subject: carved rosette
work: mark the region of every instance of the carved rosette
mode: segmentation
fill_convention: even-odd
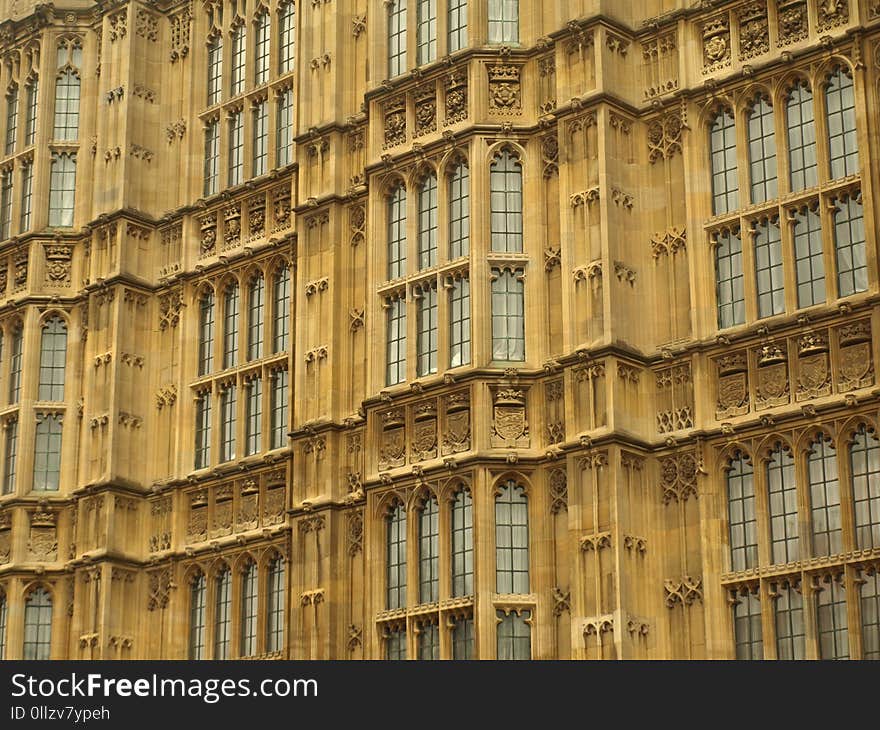
[[[860,320],[840,327],[837,331],[839,347],[838,392],[844,392],[874,385],[874,369],[871,342],[871,329],[870,320]]]
[[[730,33],[727,15],[721,15],[704,22],[702,30],[703,40],[703,73],[709,73],[730,65],[731,57],[731,50]]]
[[[488,78],[489,104],[490,110],[497,114],[519,115],[522,111],[521,84],[520,77],[521,70],[519,66],[511,64],[500,64],[487,67]]]
[[[56,242],[49,244],[44,244],[45,270],[46,285],[58,287],[69,287],[71,283],[71,276],[73,245]]]

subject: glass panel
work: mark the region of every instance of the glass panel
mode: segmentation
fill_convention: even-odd
[[[825,302],[826,298],[822,235],[820,219],[816,205],[798,210],[794,219],[794,236],[795,258],[798,299],[798,307],[804,307]]]
[[[61,415],[38,414],[35,437],[34,452],[33,491],[55,491],[59,490],[62,429]]]
[[[749,591],[744,595],[738,595],[737,590],[732,592],[734,600],[733,612],[735,636],[736,656],[737,660],[758,660],[763,659],[763,651],[761,621],[761,608],[758,595]]]
[[[774,117],[772,107],[767,99],[760,97],[754,102],[748,118],[749,163],[751,188],[751,202],[756,203],[765,201],[777,197],[777,181],[776,148],[774,129]]]
[[[735,210],[739,207],[738,199],[737,163],[735,123],[733,115],[725,109],[717,114],[710,130],[710,145],[712,176],[713,214],[717,215]]]
[[[833,207],[838,286],[838,296],[846,296],[868,289],[868,277],[865,232],[863,220],[861,191],[850,194],[843,194],[833,201]]]
[[[215,581],[214,642],[214,659],[222,660],[229,659],[231,635],[231,571],[227,567],[217,574]]]
[[[293,93],[291,89],[286,89],[278,96],[277,109],[276,156],[276,167],[283,167],[292,163],[292,154],[293,102]]]
[[[264,279],[261,273],[252,281],[249,293],[248,320],[248,359],[253,360],[263,357],[264,309]]]
[[[25,599],[23,656],[23,660],[50,660],[51,643],[52,611],[51,595],[44,588],[37,588],[29,593]]]
[[[467,618],[455,618],[452,635],[453,643],[453,660],[469,660],[473,659],[474,639],[474,632],[473,619],[469,617]]]
[[[816,600],[818,625],[819,659],[849,659],[846,600],[843,593],[842,576],[833,577],[829,576],[824,577]]]
[[[860,588],[861,601],[862,645],[863,658],[870,660],[880,660],[880,576],[873,567],[870,572],[860,575],[863,582]]]
[[[418,198],[418,244],[419,270],[436,265],[437,258],[438,212],[437,193],[437,178],[432,174],[425,181],[419,191]]]
[[[813,556],[823,556],[840,553],[842,549],[842,531],[839,486],[836,454],[830,438],[822,433],[813,443],[807,457],[810,492],[813,550]]]
[[[452,596],[457,597],[472,595],[474,591],[473,580],[474,576],[473,557],[473,517],[472,498],[470,492],[466,489],[461,489],[452,504],[452,518],[451,522],[452,538]]]
[[[49,225],[55,227],[69,227],[73,225],[76,175],[76,156],[72,154],[63,154],[57,153],[52,156],[50,183],[49,206]]]
[[[522,173],[520,160],[505,149],[493,162],[490,169],[490,198],[491,214],[490,218],[491,250],[501,252],[523,252],[522,187]]]
[[[286,444],[288,427],[288,372],[284,370],[276,370],[274,374],[272,409],[272,449],[281,448]]]
[[[422,65],[436,60],[437,54],[437,13],[436,0],[418,0],[417,11],[417,64]]]
[[[252,163],[252,176],[256,177],[265,174],[267,170],[268,156],[268,103],[264,100],[257,105],[253,112],[253,118]]]
[[[257,453],[261,450],[262,393],[261,378],[257,376],[250,380],[247,384],[246,419],[246,455],[251,455]]]
[[[868,430],[863,424],[855,434],[850,450],[850,463],[852,479],[856,541],[857,548],[864,550],[880,547],[880,444],[873,430]]]
[[[423,288],[418,303],[417,359],[417,375],[422,376],[437,372],[438,325],[437,293],[433,285]]]
[[[207,98],[207,105],[211,106],[219,102],[221,97],[222,83],[222,39],[218,36],[211,40],[208,47],[208,75]]]
[[[195,430],[195,469],[206,468],[210,463],[211,423],[211,393],[203,393],[196,399]]]
[[[522,270],[513,271],[493,269],[492,294],[492,324],[493,342],[492,359],[504,361],[525,361],[524,312]]]
[[[519,5],[518,0],[488,0],[488,38],[490,43],[518,43],[519,37],[518,33],[519,21],[518,15]]]
[[[240,184],[243,180],[243,154],[244,150],[243,129],[243,113],[239,111],[233,114],[229,122],[228,175],[228,185],[232,186]]]
[[[758,222],[754,228],[755,268],[758,302],[758,317],[764,317],[784,313],[785,309],[784,288],[784,278],[781,237],[777,216],[770,219],[765,218]]]
[[[253,563],[249,563],[242,576],[241,591],[240,624],[240,656],[245,657],[256,654],[257,607],[258,603],[257,584],[257,566]]]
[[[853,80],[843,68],[838,68],[828,79],[825,90],[826,99],[827,122],[829,133],[829,155],[832,180],[859,173],[859,167]]]
[[[239,341],[239,327],[238,323],[239,315],[239,289],[238,284],[233,284],[227,288],[225,295],[224,318],[224,368],[229,368],[237,365]]]
[[[214,297],[213,292],[208,292],[200,299],[200,324],[199,347],[199,375],[204,375],[210,373],[213,367],[214,331]]]
[[[246,43],[246,35],[245,28],[241,25],[232,30],[232,57],[231,80],[230,94],[234,96],[243,92],[245,83]]]
[[[190,585],[190,627],[189,658],[193,660],[200,660],[205,658],[206,629],[206,584],[204,574],[199,574]]]
[[[18,425],[18,420],[8,420],[5,425],[6,438],[5,442],[4,463],[4,467],[3,494],[12,494],[15,490],[16,472]]]
[[[406,608],[406,513],[403,505],[398,504],[390,513],[387,523],[387,580],[386,609]]]
[[[279,69],[282,74],[292,70],[294,62],[295,22],[295,3],[291,1],[282,5],[279,14],[280,33],[279,54]]]
[[[285,266],[277,272],[274,287],[274,353],[285,352],[289,346],[290,312],[290,269]]]
[[[388,206],[388,279],[395,279],[404,275],[406,268],[406,191],[402,186],[398,186],[393,193]]]
[[[43,401],[59,402],[64,400],[64,388],[66,361],[67,331],[65,321],[56,316],[45,322],[42,329],[39,385],[38,400]]]
[[[769,455],[766,467],[768,487],[772,560],[774,564],[788,563],[799,559],[797,496],[794,460],[789,450],[778,445]]]
[[[391,385],[402,382],[406,380],[406,313],[405,302],[400,299],[395,299],[389,303],[387,311],[387,361],[386,384]]]
[[[793,192],[817,185],[817,155],[812,93],[806,82],[802,81],[791,90],[787,104],[787,123],[790,171],[790,185]]]
[[[440,660],[439,629],[438,624],[424,623],[420,626],[418,656],[419,660]]]
[[[439,598],[439,510],[437,500],[431,496],[426,502],[419,516],[419,602],[423,604],[436,602]]]
[[[268,81],[269,63],[270,31],[270,21],[268,12],[263,12],[256,18],[255,29],[255,84],[259,85]]]
[[[406,71],[406,21],[407,11],[406,0],[390,0],[387,6],[388,12],[388,77],[392,78],[401,74]]]
[[[495,500],[496,558],[496,592],[500,594],[529,594],[528,500],[523,487],[509,480],[500,488]]]
[[[467,31],[467,0],[448,0],[448,52],[451,53],[464,48],[468,46]]]
[[[803,606],[799,583],[785,581],[775,587],[777,595],[775,602],[775,615],[777,658],[781,660],[801,660],[805,658],[805,634],[803,618]]]
[[[528,621],[531,615],[530,610],[522,610],[519,614],[515,612],[506,613],[498,609],[496,616],[498,620],[497,629],[497,660],[531,660],[531,627]]]
[[[230,384],[221,393],[220,403],[221,415],[221,431],[220,458],[221,462],[229,461],[235,458],[237,401],[235,384]]]
[[[740,454],[730,461],[726,479],[728,495],[729,532],[731,556],[731,569],[735,572],[755,567],[758,559],[757,530],[753,473],[752,466],[746,457]]]
[[[78,132],[80,97],[80,80],[78,74],[73,70],[69,69],[61,73],[56,80],[55,99],[55,115],[53,137],[54,141],[75,141],[78,137]]]
[[[204,177],[204,195],[209,196],[218,192],[219,178],[219,122],[215,120],[207,124],[205,131],[205,154]]]
[[[717,300],[718,326],[721,329],[745,323],[744,279],[742,257],[742,242],[738,231],[725,230],[715,235],[716,294]]]
[[[450,294],[450,367],[455,367],[470,363],[471,358],[470,305],[469,280],[466,278],[454,279]]]
[[[388,635],[385,640],[386,646],[386,660],[407,660],[406,631],[400,628],[394,628]]]
[[[283,561],[280,557],[276,557],[269,562],[267,606],[268,612],[266,626],[266,652],[280,651],[283,645],[284,625],[285,570]]]
[[[449,255],[452,260],[469,254],[469,170],[465,164],[461,163],[456,168],[449,180],[449,242],[450,248]]]

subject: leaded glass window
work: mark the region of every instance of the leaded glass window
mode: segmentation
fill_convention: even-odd
[[[519,0],[488,0],[488,37],[489,43],[519,43]]]
[[[861,580],[860,593],[862,632],[862,651],[863,659],[874,660],[880,660],[880,576],[875,567],[859,576]]]
[[[782,660],[801,660],[805,658],[805,632],[803,610],[803,603],[799,581],[784,580],[774,586],[775,597],[774,613],[776,632],[777,659]]]
[[[491,290],[492,296],[492,359],[502,361],[525,361],[524,304],[524,286],[522,270],[493,269]]]
[[[209,466],[210,462],[211,434],[211,392],[203,392],[197,396],[195,404],[195,460],[194,465],[197,470]]]
[[[436,498],[429,496],[419,514],[419,602],[423,604],[436,602],[439,597],[439,508]]]
[[[205,151],[204,174],[204,196],[210,196],[218,192],[219,178],[219,123],[216,119],[207,123],[205,127]]]
[[[25,599],[24,622],[23,660],[49,660],[51,652],[52,618],[53,611],[52,602],[52,597],[48,590],[38,587],[28,593]]]
[[[388,15],[388,77],[392,78],[406,72],[407,14],[406,0],[389,0],[387,5]]]
[[[208,68],[207,103],[208,107],[220,102],[222,90],[222,40],[218,34],[209,42],[208,49],[208,61],[207,59]]]
[[[715,234],[715,254],[717,313],[719,329],[734,326],[745,322],[745,302],[742,242],[739,231],[727,229]]]
[[[257,565],[251,561],[244,570],[241,581],[241,604],[240,611],[239,652],[242,657],[253,656],[256,652],[257,620],[258,603],[257,582]]]
[[[288,399],[288,370],[280,369],[273,372],[271,427],[272,431],[272,449],[281,448],[286,444],[288,425],[287,405]]]
[[[812,444],[807,457],[807,461],[810,496],[813,548],[813,556],[823,556],[840,553],[842,549],[842,530],[838,470],[835,450],[829,437],[821,433]]]
[[[858,173],[859,167],[855,109],[854,86],[852,77],[842,68],[838,68],[828,79],[825,88],[826,116],[829,137],[828,142],[831,178],[835,179]]]
[[[228,161],[228,186],[234,186],[239,184],[243,181],[244,161],[244,142],[243,115],[242,111],[236,111],[231,116],[229,122]]]
[[[417,373],[419,377],[437,372],[438,330],[438,315],[436,283],[432,283],[419,287],[417,302],[418,329],[417,334]]]
[[[214,295],[212,291],[208,291],[200,298],[199,313],[199,365],[198,372],[200,376],[210,373],[213,368],[214,333],[215,326],[214,303]]]
[[[470,363],[471,357],[471,335],[469,279],[465,277],[453,279],[449,292],[450,352],[450,367],[456,367]]]
[[[766,464],[766,475],[768,486],[770,525],[771,555],[773,564],[785,564],[799,559],[798,517],[797,494],[794,457],[787,448],[778,445],[769,454]]]
[[[833,201],[834,230],[839,296],[846,296],[867,290],[868,284],[866,241],[863,218],[861,192],[849,195],[843,194]]]
[[[79,112],[80,100],[80,79],[78,74],[75,70],[68,68],[60,72],[56,80],[55,97],[55,112],[53,136],[54,141],[75,141],[78,137]]]
[[[260,359],[263,355],[264,325],[264,295],[265,291],[263,274],[259,274],[252,281],[249,291],[248,314],[248,360]]]
[[[224,368],[236,367],[238,360],[239,338],[239,285],[235,282],[226,289],[224,301]]]
[[[38,400],[59,402],[64,400],[64,388],[66,363],[67,329],[65,321],[60,316],[55,316],[44,322],[42,330]]]
[[[418,192],[418,243],[419,269],[428,268],[437,264],[438,211],[437,192],[437,177],[431,173],[425,180]]]
[[[455,617],[452,632],[452,656],[453,660],[472,660],[474,647],[474,626],[472,617]]]
[[[37,421],[34,448],[33,491],[58,491],[59,487],[62,438],[62,415],[48,414],[37,414]]]
[[[790,171],[790,186],[792,191],[798,191],[817,185],[817,163],[816,140],[812,92],[806,82],[802,81],[794,86],[789,94],[787,102],[787,125]]]
[[[435,623],[422,622],[420,626],[420,631],[418,637],[418,656],[419,660],[440,660],[439,626]]]
[[[406,381],[406,315],[405,300],[397,298],[389,301],[387,309],[386,358],[386,385],[392,385]]]
[[[854,435],[850,448],[850,463],[853,491],[853,499],[855,518],[856,547],[863,550],[880,547],[880,441],[873,430],[861,425]]]
[[[417,64],[422,65],[436,60],[437,54],[437,0],[418,0],[417,9]]]
[[[227,567],[219,571],[215,579],[214,628],[214,659],[219,660],[229,659],[231,640],[231,570]]]
[[[520,160],[508,150],[503,150],[490,165],[491,250],[498,252],[523,252],[522,170]]]
[[[804,207],[794,214],[794,241],[798,307],[804,307],[825,302],[826,296],[822,233],[818,210],[814,207]]]
[[[448,50],[449,53],[465,48],[468,44],[467,31],[467,0],[448,0]]]
[[[460,597],[474,594],[474,572],[473,559],[474,555],[473,538],[473,506],[472,499],[469,489],[461,488],[456,495],[451,507],[452,584],[452,597]]]
[[[530,624],[531,610],[525,610],[505,612],[501,610],[496,610],[497,622],[497,660],[531,660],[531,628]]]
[[[49,225],[53,227],[68,227],[73,226],[75,199],[76,173],[76,155],[72,153],[53,153],[50,178],[49,203]]]
[[[239,25],[231,31],[232,57],[230,94],[234,96],[243,92],[245,86],[246,54],[246,33],[244,25]]]
[[[739,207],[738,196],[739,186],[738,182],[735,122],[733,114],[727,110],[722,110],[715,117],[710,129],[710,145],[713,205],[712,212],[717,215],[733,211]]]
[[[245,427],[245,455],[257,454],[261,449],[262,397],[262,379],[256,375],[247,382],[246,418]]]
[[[751,202],[758,203],[777,197],[777,171],[773,108],[765,97],[759,97],[753,104],[748,117],[748,140],[751,195]]]
[[[785,309],[783,260],[781,236],[777,216],[765,218],[756,223],[754,230],[755,263],[758,306],[758,316],[761,318],[783,313]]]
[[[395,279],[404,275],[406,268],[406,189],[401,185],[396,187],[389,200],[388,207],[388,279]]]
[[[268,162],[268,102],[264,100],[257,104],[253,110],[252,145],[252,176],[257,177],[266,173]]]
[[[194,660],[200,660],[205,659],[206,633],[206,583],[204,574],[200,573],[195,576],[190,584],[190,604],[189,659]]]
[[[255,69],[255,84],[260,85],[268,81],[269,73],[270,39],[270,20],[268,12],[262,12],[257,16],[255,24],[255,53],[254,57]]]
[[[736,656],[737,660],[759,660],[763,658],[763,650],[761,620],[761,608],[758,594],[747,588],[740,591],[735,590],[731,592],[733,600],[733,610]]]
[[[280,38],[279,49],[279,69],[282,74],[292,70],[294,63],[295,27],[295,3],[291,1],[283,4],[279,11]]]
[[[386,577],[386,609],[406,608],[407,563],[406,556],[407,537],[406,532],[406,512],[403,504],[396,504],[388,515],[386,543],[387,550]]]
[[[842,580],[842,573],[834,576],[828,575],[823,576],[818,584],[819,591],[816,597],[816,607],[818,623],[819,659],[849,659],[847,620],[847,609]]]
[[[448,192],[449,196],[449,254],[450,260],[469,255],[470,226],[469,205],[469,170],[466,164],[462,162],[456,166],[449,178]]]
[[[237,401],[237,389],[235,384],[229,384],[222,390],[220,398],[221,433],[220,452],[220,462],[226,462],[235,458]]]
[[[528,500],[524,487],[511,480],[500,486],[495,501],[496,579],[496,592],[500,594],[529,594],[529,545]]]
[[[283,645],[284,627],[285,568],[283,560],[276,555],[269,563],[268,571],[267,590],[266,652],[280,651]]]
[[[754,478],[752,466],[747,457],[738,453],[729,463],[726,476],[728,499],[728,508],[731,562],[732,571],[739,571],[755,567],[758,559],[757,526],[755,507]]]

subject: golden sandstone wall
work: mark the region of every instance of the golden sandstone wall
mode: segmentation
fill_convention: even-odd
[[[745,2],[458,1],[240,0],[25,3],[0,1],[2,180],[0,195],[0,456],[0,654],[8,658],[706,658],[879,656],[880,468],[874,364],[878,323],[874,196],[880,8],[873,0],[761,0]]]

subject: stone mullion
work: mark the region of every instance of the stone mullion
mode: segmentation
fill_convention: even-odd
[[[857,576],[859,572],[856,566],[849,564],[844,566],[844,576],[843,580],[847,619],[847,630],[849,657],[853,659],[862,659],[864,650],[861,626],[862,621],[860,596],[862,580]]]
[[[523,251],[529,259],[521,265],[524,279],[524,298],[525,366],[529,364],[534,367],[546,359],[549,347],[548,334],[545,330],[547,298],[546,281],[541,264],[543,260],[544,241],[542,219],[542,207],[536,204],[531,212],[525,204],[527,200],[541,201],[543,196],[541,188],[544,183],[541,169],[542,165],[538,142],[536,138],[531,141],[529,152],[521,159],[522,171],[523,202],[521,214],[523,219]],[[609,292],[605,291],[603,297],[607,300]]]
[[[824,72],[821,77],[814,77],[812,85],[814,122],[816,141],[817,173],[818,183],[821,184],[831,179],[829,151],[829,132],[827,120],[827,109],[825,92],[827,83]]]
[[[788,88],[782,89],[778,95],[772,99],[773,104],[774,138],[776,154],[777,184],[777,197],[792,192],[791,187],[790,155],[787,124],[788,116],[787,110],[788,96]]]
[[[491,341],[492,333],[491,310],[491,268],[487,259],[490,236],[490,213],[488,205],[474,205],[477,201],[489,199],[489,159],[485,153],[477,155],[475,150],[483,150],[482,146],[473,148],[469,168],[470,218],[470,298],[472,315],[483,312],[488,316],[472,316],[471,321],[471,367],[481,367],[491,362]]]
[[[495,636],[495,608],[491,597],[496,593],[495,569],[494,491],[491,484],[492,476],[486,469],[480,469],[474,472],[472,491],[473,503],[474,549],[474,590],[475,600],[474,611],[475,645],[473,655],[475,659],[492,659],[496,656]]]
[[[757,453],[752,455],[753,471],[753,482],[755,497],[755,507],[757,522],[758,550],[758,565],[773,565],[772,552],[772,540],[770,522],[769,486],[767,479],[767,460]]]
[[[29,306],[24,313],[22,319],[22,334],[21,383],[19,403],[19,419],[18,464],[17,471],[21,476],[17,481],[17,493],[24,494],[31,492],[33,485],[34,455],[36,419],[35,407],[39,375],[40,336],[41,332],[37,322],[39,315],[35,308]]]
[[[6,647],[5,660],[23,659],[24,618],[25,598],[23,591],[25,581],[29,580],[31,575],[20,577],[12,576],[5,585],[7,601],[6,632]]]
[[[743,218],[740,228],[740,233],[742,248],[742,259],[745,307],[745,322],[750,323],[758,320],[758,300],[755,261],[756,263],[755,246],[756,232],[755,221]]]
[[[763,656],[764,660],[778,660],[776,641],[775,606],[779,596],[771,591],[771,582],[766,579],[761,581],[759,597],[760,598]]]
[[[870,133],[867,122],[873,118],[873,113],[869,111],[869,82],[866,70],[857,66],[854,76],[854,99],[856,110],[856,125],[857,145],[859,152],[863,221],[866,241],[876,241],[877,225],[874,206],[868,203],[874,200],[873,189],[874,179],[871,162],[873,157],[872,142],[876,142],[876,136]],[[880,264],[875,246],[866,245],[869,288],[872,284],[875,288],[880,274]],[[858,45],[863,42],[861,38],[856,37],[853,42]]]
[[[822,241],[826,296],[825,302],[832,302],[838,298],[839,294],[837,271],[837,261],[835,243],[833,207],[830,196],[820,195],[819,200],[819,212]]]
[[[855,526],[853,482],[850,456],[851,442],[848,432],[839,432],[835,451],[838,468],[838,489],[840,500],[841,526],[842,530],[841,551],[848,552],[858,549]],[[851,585],[851,581],[847,581],[847,588]]]
[[[794,208],[782,208],[779,219],[783,267],[785,312],[795,312],[798,308],[797,277],[796,270],[794,238],[795,227]]]
[[[553,657],[556,649],[554,640],[555,626],[555,618],[552,613],[549,597],[553,596],[554,582],[554,554],[553,521],[541,517],[550,513],[549,506],[546,499],[547,487],[544,472],[534,472],[530,475],[531,487],[528,491],[529,547],[529,564],[530,592],[534,599],[534,604],[531,608],[531,623],[532,659],[549,659]]]

